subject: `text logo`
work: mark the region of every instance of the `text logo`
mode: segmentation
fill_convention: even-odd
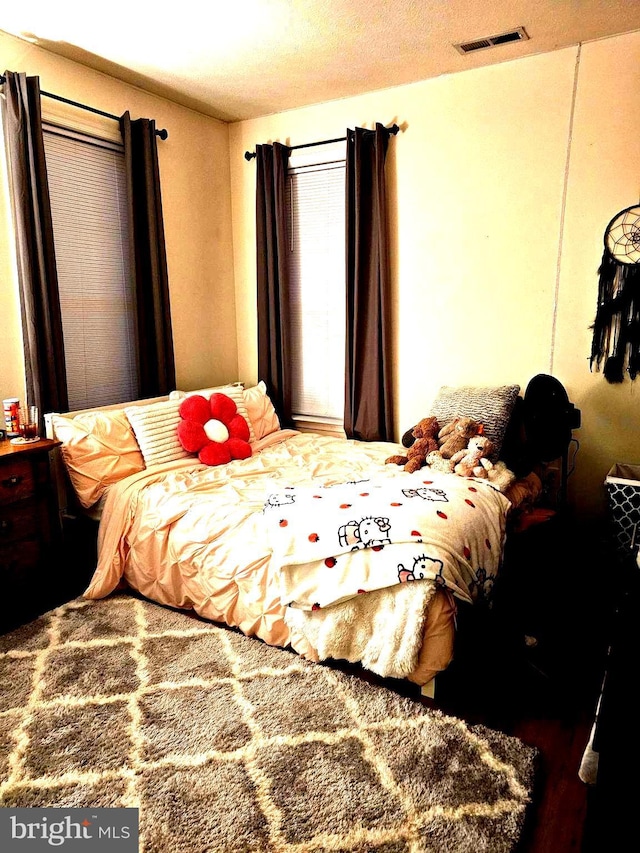
[[[54,849],[80,853],[108,853],[138,853],[139,810],[135,808],[99,808],[95,809],[52,807],[48,808],[0,808],[0,849],[9,853],[40,853]]]

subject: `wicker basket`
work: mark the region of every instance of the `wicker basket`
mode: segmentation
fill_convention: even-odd
[[[640,540],[640,465],[623,463],[617,463],[612,466],[605,481],[608,497],[608,506],[616,551],[621,558],[636,557]]]

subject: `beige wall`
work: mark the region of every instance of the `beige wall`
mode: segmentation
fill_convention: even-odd
[[[523,389],[537,373],[553,373],[566,387],[570,398],[582,411],[583,427],[575,434],[581,443],[570,480],[570,499],[583,519],[603,512],[605,474],[614,461],[640,462],[640,387],[608,385],[600,374],[590,374],[588,365],[603,231],[613,214],[637,200],[640,173],[640,34],[636,33],[573,48],[232,125],[230,131],[231,176],[238,338],[245,341],[239,353],[240,374],[255,377],[255,160],[247,164],[242,155],[257,143],[279,140],[293,145],[343,135],[347,126],[397,122],[404,130],[390,142],[389,162],[395,343],[394,347],[396,428],[399,435],[426,413],[439,385],[519,383]]]
[[[132,87],[0,32],[0,53],[3,69],[39,75],[42,89],[120,116],[127,108],[133,117],[155,118],[157,127],[169,130],[168,140],[158,142],[177,377],[177,385],[188,390],[238,378],[234,285],[233,281],[228,136],[227,125]],[[5,155],[0,151],[0,338],[2,349],[0,368],[0,398],[15,396],[25,399],[25,386],[19,306],[14,260],[15,254],[6,186]],[[43,110],[55,113],[62,111],[87,129],[96,120],[84,111],[60,107],[54,100],[43,97]],[[113,133],[118,124],[106,119],[101,126]]]

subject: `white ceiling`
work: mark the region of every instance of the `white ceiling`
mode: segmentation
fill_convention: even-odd
[[[112,0],[98,5],[82,0],[25,0],[1,6],[0,30],[34,41],[42,47],[224,121],[238,121],[417,81],[640,29],[640,1],[634,0],[393,0],[164,0]],[[500,34],[523,26],[530,39],[461,55],[452,44]]]

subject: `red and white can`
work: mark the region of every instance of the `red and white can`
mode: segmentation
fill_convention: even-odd
[[[19,398],[10,398],[3,400],[3,407],[5,427],[9,437],[14,437],[19,435],[19,416],[20,402]]]

